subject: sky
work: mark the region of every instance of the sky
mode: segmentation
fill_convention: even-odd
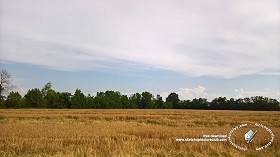
[[[128,95],[138,92],[149,91],[155,95],[159,94],[165,97],[172,92],[176,92],[182,100],[204,97],[210,100],[220,96],[239,98],[261,95],[280,100],[280,0],[145,0],[47,0],[0,0],[0,61],[1,69],[6,69],[12,74],[17,90],[23,95],[31,88],[42,88],[48,81],[52,82],[54,89],[61,92],[67,91],[73,93],[78,87],[86,94],[94,95],[98,91],[115,90]]]

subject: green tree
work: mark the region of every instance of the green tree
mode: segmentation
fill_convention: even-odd
[[[105,94],[105,99],[106,99],[108,103],[107,102],[107,106],[104,107],[106,108],[123,108],[123,106],[121,98],[122,97],[121,93],[117,91],[118,92],[110,91],[106,91]]]
[[[95,97],[90,95],[89,93],[88,96],[86,98],[86,108],[98,108],[98,106],[96,104]]]
[[[137,93],[133,94],[132,94],[129,99],[130,107],[131,108],[141,108],[141,101],[142,97],[141,94]]]
[[[189,100],[185,100],[181,101],[182,108],[187,109],[191,109],[195,108],[194,104]]]
[[[22,97],[18,92],[10,92],[5,102],[6,109],[7,108],[17,108],[21,107]]]
[[[181,108],[180,101],[179,97],[177,93],[170,93],[166,99],[166,101],[170,102],[172,105],[174,109],[178,109]]]
[[[157,95],[155,102],[155,108],[162,109],[164,108],[164,102],[161,96],[159,95]]]
[[[129,103],[130,105],[129,100],[129,99],[127,95],[123,95],[122,94],[121,99],[122,108],[130,108]]]
[[[220,109],[225,109],[225,108],[227,101],[226,97],[221,97],[213,99],[210,105],[210,108],[213,109],[222,110]]]
[[[275,99],[270,99],[272,98],[268,99],[269,107],[270,105],[269,110],[279,111],[280,109],[280,103]]]
[[[27,107],[38,108],[36,107],[43,108],[47,106],[44,106],[43,101],[43,96],[40,90],[36,88],[34,89],[28,90],[27,94],[24,97],[26,102],[24,103],[26,103],[26,107]]]
[[[59,93],[59,101],[61,105],[59,106],[62,108],[66,108],[70,109],[71,107],[71,95],[72,97],[71,93],[65,92],[61,93]]]
[[[49,82],[42,88],[42,90],[41,91],[44,98],[51,89],[52,91],[52,84],[53,83]]]
[[[164,107],[162,108],[167,109],[172,109],[173,107],[171,102],[167,101],[164,103]]]
[[[49,108],[61,108],[60,106],[61,104],[59,102],[59,94],[53,90],[51,89],[49,90],[48,91],[44,97],[44,103],[46,103],[46,107]]]
[[[104,92],[97,92],[97,94],[95,98],[95,101],[97,105],[97,108],[103,109],[108,107],[109,105],[109,101]]]
[[[64,104],[62,104],[58,101],[62,101],[58,99],[60,99],[59,93],[58,93],[54,90],[52,88],[52,84],[53,83],[49,82],[42,88],[41,92],[43,96],[44,104],[47,108],[63,108]]]
[[[207,99],[203,98],[197,98],[199,99],[196,98],[192,100],[193,107],[194,105],[195,107],[193,108],[198,109],[208,109],[208,103]]]
[[[231,110],[236,109],[236,104],[234,98],[230,98],[227,102],[227,109]]]
[[[72,98],[71,101],[71,108],[75,108],[80,109],[84,108],[84,107],[86,103],[86,98],[85,96],[80,89],[76,89],[75,93]]]
[[[0,98],[0,108],[5,108],[5,103],[4,99]]]
[[[147,92],[143,92],[142,95],[141,104],[141,108],[144,109],[149,109],[154,108],[154,106],[153,95],[151,93]]]

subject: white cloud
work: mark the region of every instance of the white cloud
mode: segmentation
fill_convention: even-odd
[[[207,91],[206,93],[206,88],[201,86],[199,86],[195,88],[180,88],[178,92],[179,98],[182,100],[191,100],[195,98],[206,98],[208,95]]]
[[[235,94],[236,94],[235,98],[242,98],[256,96],[262,96],[272,98],[279,100],[280,100],[280,90],[276,90],[268,89],[267,88],[262,90],[250,90],[252,91],[248,90],[249,91],[242,89],[244,88],[239,88],[241,89],[235,89]]]
[[[205,87],[199,85],[198,87],[192,88],[181,88],[176,92],[178,95],[180,100],[191,100],[195,98],[207,98],[208,94]],[[170,93],[164,92],[163,91],[160,95],[165,99]]]
[[[179,99],[182,100],[192,100],[195,98],[207,98],[209,102],[210,101],[211,101],[215,98],[219,97],[234,98],[236,99],[241,98],[256,96],[262,96],[271,98],[276,99],[279,101],[280,99],[280,90],[274,90],[266,88],[262,90],[245,90],[242,88],[238,89],[234,89],[234,92],[230,93],[219,93],[207,92],[206,88],[200,85],[194,88],[181,88],[176,92],[179,96]],[[170,93],[166,92],[165,92],[160,93],[164,100]]]
[[[231,1],[227,0],[174,1],[170,0],[150,1],[136,0],[132,1],[124,0],[97,1],[87,0],[78,1],[74,0],[47,0],[43,1],[31,0],[20,1],[6,0],[1,0],[0,23],[1,43],[0,41],[1,61],[9,61],[33,64],[60,70],[93,70],[97,68],[108,67],[117,68],[121,63],[121,68],[131,68],[130,62],[141,66],[171,70],[194,76],[211,76],[230,77],[251,74],[279,75],[280,67],[280,43],[280,12],[278,0]]]

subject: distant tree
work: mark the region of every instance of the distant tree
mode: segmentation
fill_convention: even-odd
[[[75,108],[80,109],[84,108],[84,107],[86,103],[86,98],[85,96],[80,89],[76,89],[75,93],[72,98],[71,101],[71,108]]]
[[[130,105],[128,96],[127,95],[123,95],[122,94],[121,99],[122,108],[130,108],[130,106],[128,105]]]
[[[182,102],[181,100],[181,105],[183,109],[194,109],[195,107],[195,105],[189,100],[183,100]]]
[[[208,106],[209,104],[207,100],[208,99],[202,98],[197,98],[199,99],[196,98],[194,99],[193,99],[191,103],[192,103],[193,108],[198,109],[207,109],[210,107]]]
[[[154,108],[154,106],[153,95],[151,93],[147,92],[143,92],[141,96],[142,96],[141,103],[141,109],[149,109]]]
[[[142,106],[141,105],[141,101],[142,97],[140,93],[134,93],[136,94],[132,94],[129,99],[130,107],[133,108],[141,108]]]
[[[243,104],[244,103],[248,105],[252,103],[251,99],[247,97],[246,96],[243,100]]]
[[[41,90],[43,96],[44,98],[51,89],[52,91],[52,84],[53,83],[49,82],[45,85],[44,86]]]
[[[204,98],[196,98],[192,100],[187,100],[181,101],[177,93],[170,93],[164,102],[161,96],[157,94],[156,98],[149,92],[138,93],[132,94],[129,98],[127,95],[123,95],[119,92],[115,91],[97,92],[97,95],[95,97],[88,94],[86,97],[79,88],[78,88],[72,96],[71,93],[63,92],[65,93],[60,93],[53,90],[51,82],[49,82],[40,90],[36,88],[28,90],[27,94],[22,98],[18,92],[10,92],[6,99],[1,94],[0,104],[0,108],[18,108],[22,107],[37,108],[77,108],[81,109],[86,108],[115,109],[129,108],[150,109],[198,109],[229,110],[271,110],[280,111],[280,103],[276,99],[272,99],[267,97],[260,96],[256,96],[237,99],[230,98],[228,101],[226,97],[220,97],[216,98],[209,102]],[[1,84],[1,90],[2,94],[5,89]],[[8,74],[6,78],[11,78]]]
[[[27,94],[24,96],[25,100],[25,104],[27,108],[28,107],[37,108],[37,107],[42,108],[46,107],[43,102],[43,96],[40,90],[36,88],[34,89],[28,90]]]
[[[225,108],[227,101],[226,97],[220,97],[213,99],[210,105],[210,109],[215,109],[220,110],[225,109]]]
[[[181,108],[180,101],[179,97],[177,93],[171,93],[171,95],[170,93],[166,99],[166,101],[170,102],[172,105],[174,109],[178,109]]]
[[[235,104],[233,109],[236,110],[245,110],[245,106],[246,108],[244,101],[244,99],[243,98],[239,98],[235,100]]]
[[[270,104],[269,110],[280,111],[280,103],[275,99],[270,99],[272,98],[268,99],[268,100],[269,106]]]
[[[91,96],[89,93],[88,96],[86,98],[86,107],[84,108],[94,108],[94,109],[99,107],[96,105],[96,101],[94,96]]]
[[[5,98],[4,94],[7,94],[13,87],[12,83],[13,79],[10,73],[6,70],[1,70],[0,73],[0,99],[4,100],[3,99]]]
[[[56,91],[52,89],[52,84],[53,83],[49,82],[41,89],[41,92],[43,97],[43,101],[44,105],[48,108],[61,108],[60,105],[62,105],[58,102],[60,101],[59,99],[59,95]]]
[[[44,97],[44,103],[46,104],[47,108],[61,108],[60,104],[61,105],[63,105],[59,103],[60,99],[59,101],[59,93],[58,93],[51,89],[51,91],[50,89]]]
[[[253,110],[279,110],[279,102],[275,99],[271,99],[267,97],[259,96],[253,96],[255,97],[251,97],[252,104],[254,104],[248,109]]]
[[[167,101],[164,103],[164,107],[162,108],[167,109],[172,109],[173,107],[171,102]]]
[[[227,109],[230,110],[236,109],[236,104],[234,98],[230,98],[227,102]]]
[[[121,93],[117,91],[118,92],[112,91],[106,91],[105,94],[105,98],[107,101],[108,102],[106,107],[104,108],[123,108],[122,99],[122,97]]]
[[[121,95],[121,93],[117,91],[118,92],[112,91],[107,91],[105,92],[98,92],[95,98],[94,98],[96,105],[97,108],[107,108],[111,109],[116,108],[126,108],[124,107],[129,106],[128,104],[128,100],[127,96],[125,96]]]
[[[71,107],[71,95],[72,97],[71,93],[65,92],[57,94],[59,95],[59,104],[60,104],[59,108],[66,108],[70,109]]]
[[[18,92],[10,92],[5,102],[6,109],[7,108],[17,108],[21,107],[22,97]]]
[[[95,99],[96,107],[102,109],[107,108],[109,105],[109,101],[104,92],[97,92],[97,94],[95,98],[93,99]]]
[[[164,102],[161,96],[159,95],[158,94],[155,100],[155,108],[162,109],[164,108]]]

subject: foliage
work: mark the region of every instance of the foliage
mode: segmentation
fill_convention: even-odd
[[[5,107],[8,108],[17,108],[21,107],[22,97],[18,92],[10,92],[5,102]]]
[[[27,94],[24,96],[25,100],[25,107],[38,108],[42,108],[46,107],[43,102],[43,95],[39,89],[35,88],[35,89],[28,90]]]
[[[258,96],[235,99],[232,98],[228,99],[225,97],[219,97],[214,99],[210,102],[203,98],[196,98],[192,100],[180,100],[177,93],[170,93],[164,102],[163,99],[160,95],[157,95],[156,98],[149,92],[145,92],[132,94],[128,97],[127,95],[123,95],[117,91],[113,91],[97,92],[96,96],[86,95],[78,88],[72,96],[71,93],[65,92],[60,93],[55,91],[52,87],[51,81],[49,82],[40,90],[36,88],[34,89],[28,90],[27,94],[22,98],[18,92],[12,92],[8,95],[7,100],[1,99],[0,104],[0,108],[19,108],[23,107],[30,108],[56,108],[61,109],[65,108],[72,109],[84,109],[88,108],[103,109],[172,109],[184,109],[229,110],[280,110],[280,106],[278,100],[260,96]]]
[[[177,109],[180,108],[181,108],[181,106],[178,94],[176,93],[171,93],[171,95],[170,93],[166,99],[166,101],[170,102],[172,104],[173,108]]]
[[[71,103],[71,108],[81,109],[85,107],[86,105],[85,106],[86,102],[86,98],[85,96],[80,89],[76,89],[75,93],[72,98]]]
[[[153,95],[151,93],[147,92],[143,92],[141,96],[142,96],[140,108],[143,109],[150,109],[154,108],[154,106]]]

